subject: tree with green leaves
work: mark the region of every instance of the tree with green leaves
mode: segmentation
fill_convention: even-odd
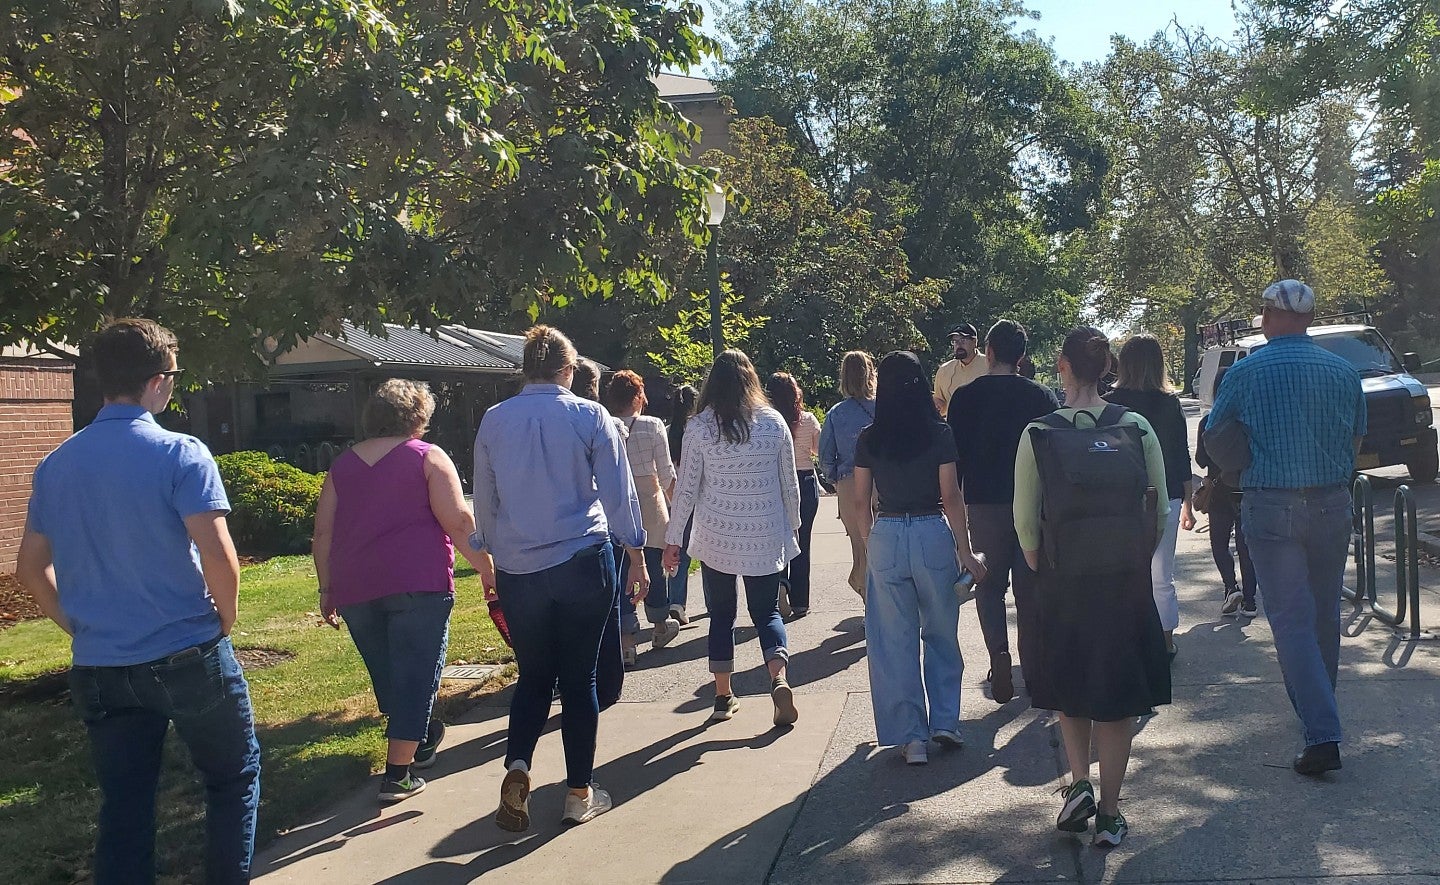
[[[1363,169],[1361,196],[1365,201],[1365,234],[1374,241],[1374,254],[1394,289],[1394,296],[1383,302],[1380,323],[1392,332],[1407,333],[1418,346],[1428,342],[1430,353],[1440,355],[1440,280],[1440,6],[1432,0],[1351,0],[1339,4],[1324,0],[1257,0],[1270,44],[1292,48],[1292,64],[1264,82],[1263,100],[1282,106],[1334,94],[1358,94],[1374,129],[1373,145]]]
[[[945,330],[959,319],[983,323],[1007,314],[1034,326],[1039,344],[1063,334],[1077,319],[1083,282],[1075,235],[1093,224],[1108,159],[1096,116],[1078,88],[1061,74],[1052,51],[1034,35],[1018,32],[1013,20],[1024,11],[1014,0],[736,0],[720,20],[727,62],[721,84],[743,115],[772,117],[797,144],[796,166],[808,172],[835,205],[871,211],[881,226],[903,228],[901,244],[916,277],[947,280],[941,301],[925,313],[919,328],[941,348]]]
[[[255,369],[257,340],[277,349],[347,319],[372,328],[385,321],[429,327],[449,320],[477,324],[498,314],[626,290],[665,298],[672,283],[649,244],[663,233],[704,238],[697,216],[710,173],[684,164],[695,130],[659,98],[651,77],[661,69],[697,65],[712,47],[697,31],[700,7],[649,0],[491,0],[460,5],[440,0],[244,0],[174,3],[157,0],[11,0],[0,17],[0,342],[77,343],[109,316],[154,316],[192,342],[186,366],[213,377]]]
[[[737,119],[730,127],[730,153],[708,152],[701,160],[717,167],[737,206],[718,229],[718,244],[727,298],[726,344],[737,345],[730,323],[747,336],[746,348],[762,372],[785,371],[795,376],[812,402],[833,400],[840,357],[847,350],[859,348],[879,353],[898,348],[926,347],[917,323],[938,304],[944,281],[913,278],[903,246],[904,229],[882,225],[877,215],[860,205],[864,195],[850,206],[836,207],[825,192],[797,163],[798,150],[781,127],[766,118]],[[679,353],[672,338],[677,328],[691,331],[684,340],[704,343],[708,353],[708,335],[699,329],[698,300],[694,306],[679,304],[680,320],[655,322],[662,346],[645,346],[645,353]],[[698,292],[708,291],[698,249],[689,261],[691,288]]]
[[[1242,32],[1233,44],[1175,26],[1141,46],[1117,38],[1111,57],[1086,76],[1099,113],[1105,117],[1115,161],[1106,180],[1107,212],[1093,240],[1091,272],[1101,317],[1170,335],[1182,348],[1181,372],[1187,384],[1197,365],[1200,325],[1224,317],[1249,318],[1265,285],[1280,277],[1307,278],[1325,303],[1339,307],[1377,297],[1384,288],[1358,227],[1354,193],[1358,174],[1352,162],[1363,142],[1354,106],[1333,95],[1280,109],[1255,100],[1257,84],[1288,61],[1283,53]]]

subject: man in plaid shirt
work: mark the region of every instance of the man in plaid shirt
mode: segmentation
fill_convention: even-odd
[[[1306,332],[1314,318],[1315,295],[1307,285],[1295,280],[1282,280],[1265,289],[1261,326],[1268,342],[1228,369],[1207,422],[1210,428],[1235,418],[1248,430],[1252,461],[1242,475],[1242,521],[1289,697],[1304,729],[1305,749],[1294,760],[1295,771],[1312,776],[1341,767],[1339,745],[1342,735],[1335,693],[1339,652],[1341,590],[1351,525],[1350,477],[1366,426],[1366,406],[1359,375],[1348,362],[1320,347]]]

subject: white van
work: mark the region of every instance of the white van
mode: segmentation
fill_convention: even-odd
[[[1431,404],[1426,387],[1410,374],[1420,368],[1417,354],[1407,353],[1399,360],[1383,335],[1372,326],[1364,324],[1314,325],[1308,330],[1311,337],[1325,349],[1348,360],[1360,373],[1367,403],[1368,427],[1357,462],[1357,470],[1404,464],[1409,469],[1413,482],[1432,483],[1440,470],[1440,452]],[[1252,327],[1237,328],[1232,322],[1208,326],[1202,333],[1204,339],[1213,343],[1200,357],[1200,367],[1194,382],[1196,395],[1207,408],[1213,405],[1216,392],[1228,368],[1267,341]]]

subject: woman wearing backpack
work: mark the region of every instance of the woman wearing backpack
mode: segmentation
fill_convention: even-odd
[[[869,573],[864,607],[872,701],[879,745],[901,745],[906,764],[927,763],[927,740],[957,748],[963,745],[960,729],[960,699],[963,664],[957,633],[960,602],[955,590],[963,566],[982,581],[987,573],[970,549],[964,505],[956,473],[956,449],[951,428],[937,413],[924,369],[915,354],[896,350],[880,362],[874,423],[860,433],[855,452],[855,485],[863,501],[878,489],[879,515],[873,521],[867,508],[858,527],[869,544]]]
[[[1179,609],[1174,577],[1176,548],[1182,515],[1190,522],[1192,479],[1187,423],[1180,403],[1166,376],[1164,357],[1160,342],[1152,335],[1142,333],[1130,337],[1120,349],[1116,385],[1103,399],[1137,412],[1147,420],[1158,436],[1166,468],[1165,492],[1170,510],[1160,543],[1152,558],[1151,567],[1153,595],[1165,635],[1169,655],[1172,660],[1177,652],[1172,634],[1179,624]]]
[[[1056,827],[1064,832],[1085,832],[1090,816],[1097,816],[1094,845],[1119,845],[1129,828],[1117,805],[1137,718],[1170,701],[1170,676],[1166,644],[1151,590],[1150,563],[1157,539],[1167,522],[1168,500],[1152,491],[1166,489],[1165,467],[1159,440],[1144,416],[1102,400],[1096,386],[1114,363],[1107,338],[1095,328],[1081,327],[1067,335],[1056,367],[1064,386],[1066,407],[1029,425],[1021,439],[1015,467],[1015,524],[1028,565],[1037,572],[1042,654],[1040,683],[1031,687],[1032,706],[1057,711],[1072,775]],[[1099,758],[1101,788],[1098,804],[1089,779],[1092,739]]]

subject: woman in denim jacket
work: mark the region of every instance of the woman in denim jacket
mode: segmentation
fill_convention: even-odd
[[[844,354],[840,375],[840,390],[846,398],[830,409],[823,424],[819,445],[820,467],[827,479],[836,486],[840,517],[851,543],[853,564],[847,581],[854,591],[863,595],[866,581],[866,550],[861,527],[867,520],[873,501],[860,499],[853,476],[855,447],[861,431],[872,423],[875,411],[876,369],[872,356],[859,350]]]

